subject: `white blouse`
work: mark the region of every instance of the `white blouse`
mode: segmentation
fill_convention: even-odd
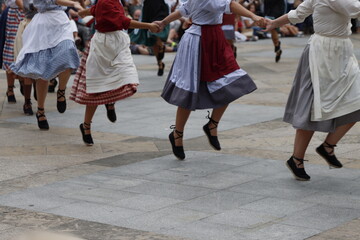
[[[313,14],[314,29],[315,33],[326,36],[331,36],[346,37],[351,35],[351,27],[350,18],[360,18],[360,2],[357,0],[306,0],[298,6],[297,9],[293,10],[288,13],[288,18],[290,22],[294,24],[302,22],[310,15]]]
[[[187,18],[191,18],[193,23],[191,27],[185,31],[197,35],[201,35],[201,27],[198,25],[214,25],[221,24],[223,20],[223,14],[226,13],[231,14],[230,8],[230,4],[232,0],[188,0],[183,3],[180,7],[178,11],[180,12],[182,16]]]

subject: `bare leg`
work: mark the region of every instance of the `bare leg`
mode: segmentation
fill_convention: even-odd
[[[65,90],[66,88],[66,86],[71,75],[72,70],[70,69],[65,70],[64,72],[60,73],[58,77],[59,77],[59,90]]]
[[[97,105],[86,105],[84,120],[84,124],[88,125],[89,126],[91,125],[92,120],[97,108]],[[85,129],[85,134],[91,134],[90,126],[89,129]]]
[[[37,80],[36,86],[37,92],[37,96],[38,108],[42,109],[46,109],[44,107],[47,94],[48,88],[48,81],[39,79],[40,80]],[[39,120],[46,120],[46,117],[40,117]],[[40,111],[38,109],[38,113],[44,113],[44,110]]]
[[[184,130],[185,125],[190,115],[191,111],[191,110],[186,109],[179,107],[178,107],[176,115],[176,120],[175,129],[180,132],[183,132]],[[177,133],[174,130],[175,145],[178,146],[183,146],[183,142],[182,138],[176,138],[179,137]]]
[[[8,85],[6,94],[8,97],[8,102],[11,103],[16,103],[16,101],[13,88],[14,88],[15,78],[16,77],[15,74],[10,71],[6,71],[7,82],[7,86]],[[11,97],[9,99],[9,96],[13,96]]]
[[[274,46],[278,46],[279,42],[279,38],[278,33],[276,29],[275,29],[271,31],[271,36]]]
[[[336,145],[342,138],[355,124],[356,123],[350,123],[345,125],[337,127],[335,131],[336,132],[330,133],[328,134],[325,140],[325,142],[331,145]],[[324,145],[325,149],[329,154],[330,155],[334,155],[334,151],[325,144]]]
[[[161,39],[159,38],[157,38],[157,40],[153,48],[154,50],[154,54],[156,57],[159,68],[158,71],[158,76],[162,76],[163,74],[165,65],[164,64],[162,60],[163,60],[165,52],[165,46]]]
[[[299,159],[304,159],[305,153],[312,137],[314,133],[314,131],[310,131],[299,129],[297,129],[296,132],[294,144],[293,156]],[[295,159],[293,159],[295,163],[296,163],[298,168],[304,168],[304,165],[299,161]]]
[[[272,39],[275,49],[276,57],[275,56],[275,61],[278,62],[280,60],[282,52],[279,39],[278,33],[276,29],[275,29],[271,31],[271,35]]]
[[[211,117],[215,122],[220,122],[221,119],[224,113],[228,106],[229,105],[225,105],[225,106],[215,109],[213,109]],[[209,127],[211,135],[213,136],[217,136],[217,125],[215,125],[211,120],[209,123]]]
[[[68,69],[63,72],[59,74],[59,85],[57,93],[57,106],[58,112],[63,113],[66,111],[66,102],[65,91],[67,83],[71,75],[71,69]]]
[[[24,87],[24,96],[25,100],[30,99],[31,99],[31,95],[33,80],[28,78],[24,78],[23,85],[24,83],[23,89]]]

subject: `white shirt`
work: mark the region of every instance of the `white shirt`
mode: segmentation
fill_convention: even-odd
[[[346,37],[351,35],[351,27],[350,18],[360,18],[360,2],[357,0],[306,0],[297,7],[297,9],[293,10],[288,13],[288,18],[290,22],[294,24],[302,22],[310,15],[313,14],[314,29],[315,33],[326,36],[331,36]]]

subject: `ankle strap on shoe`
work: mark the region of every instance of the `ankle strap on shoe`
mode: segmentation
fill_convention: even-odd
[[[44,111],[46,109],[42,108],[38,108],[40,107],[36,108],[39,110],[37,111]]]
[[[216,127],[210,128],[209,129],[209,130],[216,129],[218,127],[218,123],[220,123],[216,121],[210,117],[210,111],[208,111],[208,115],[205,117],[210,120],[208,121],[210,122]]]
[[[304,163],[304,161],[309,161],[307,160],[301,159],[294,156],[291,157],[299,162],[299,164],[296,164],[297,166],[298,167]]]
[[[324,147],[328,147],[328,148],[335,149],[333,148],[338,146],[337,145],[333,145],[328,143],[325,141],[324,140],[324,144],[326,144],[327,146],[324,145]]]
[[[183,137],[183,132],[181,132],[177,130],[176,129],[175,125],[171,125],[170,128],[170,129],[174,130],[174,131],[177,135],[179,137],[177,137],[173,139],[178,139]]]
[[[84,131],[85,130],[90,130],[91,128],[91,123],[89,123],[83,122]]]

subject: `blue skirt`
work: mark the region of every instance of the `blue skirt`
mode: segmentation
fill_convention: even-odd
[[[74,42],[70,40],[66,40],[59,43],[56,47],[39,51],[40,52],[30,53],[26,54],[23,60],[19,62],[13,63],[10,68],[14,72],[21,77],[25,77],[33,79],[37,79],[50,80],[54,78],[67,69],[76,69],[79,67],[80,61]]]

